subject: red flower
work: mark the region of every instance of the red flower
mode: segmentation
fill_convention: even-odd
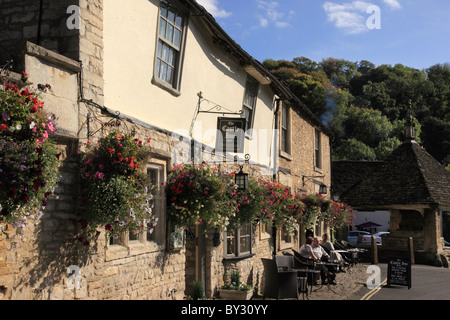
[[[8,193],[8,197],[13,198],[15,197],[17,192],[16,191],[14,188]]]
[[[109,224],[105,226],[105,230],[110,231],[112,228],[113,227]]]
[[[20,198],[21,201],[26,202],[29,200],[29,196],[25,194],[22,194]]]
[[[4,131],[8,129],[8,126],[4,124],[1,124],[0,126],[0,130],[3,131]]]

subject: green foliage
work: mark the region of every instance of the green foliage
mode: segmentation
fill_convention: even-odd
[[[192,296],[192,300],[202,300],[205,296],[203,285],[203,284],[200,280],[198,281],[194,281],[193,284]]]
[[[362,142],[353,138],[344,140],[334,149],[334,159],[339,160],[352,160],[357,161],[361,160],[368,161],[372,161],[376,160],[376,154],[374,150]]]
[[[294,94],[313,111],[313,113],[332,129],[335,134],[333,153],[334,159],[375,160],[384,160],[405,138],[405,120],[408,107],[413,109],[416,128],[416,141],[423,144],[429,153],[444,164],[446,159],[450,154],[450,64],[438,64],[424,70],[418,70],[401,64],[376,66],[368,61],[353,62],[342,59],[331,58],[316,62],[301,56],[290,61],[266,60],[264,63],[272,73],[287,83]]]
[[[45,112],[43,108],[44,104],[37,93],[31,91],[27,88],[21,89],[15,84],[7,83],[0,88],[0,198],[0,223],[9,223],[16,230],[16,234],[22,235],[24,229],[28,224],[31,218],[37,219],[42,215],[42,211],[46,206],[50,197],[53,193],[59,178],[60,153],[56,149],[53,137],[57,130],[54,116]]]
[[[230,282],[225,284],[222,288],[222,289],[231,290],[245,291],[252,290],[253,286],[242,283],[240,279],[240,272],[237,270],[232,270],[230,274]]]
[[[81,205],[78,219],[73,223],[81,225],[77,239],[87,246],[103,231],[107,239],[112,235],[117,238],[127,231],[135,233],[153,232],[153,228],[157,223],[157,219],[153,212],[153,207],[155,198],[153,190],[155,186],[150,185],[149,179],[143,169],[150,154],[150,149],[140,140],[130,135],[123,134],[114,130],[106,136],[100,139],[97,144],[93,145],[89,142],[85,144],[86,150],[83,152],[79,151],[79,165],[83,188],[83,197],[80,201]]]
[[[192,164],[182,164],[174,167],[173,171],[167,180],[166,189],[166,197],[168,202],[167,213],[170,220],[176,225],[182,227],[189,227],[198,223],[202,222],[206,223],[207,227],[214,228],[221,230],[226,230],[230,222],[230,218],[235,214],[237,204],[233,192],[236,192],[237,188],[232,174],[221,172],[205,164],[200,165]]]

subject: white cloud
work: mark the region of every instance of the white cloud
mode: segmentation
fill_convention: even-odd
[[[272,24],[279,28],[284,28],[289,26],[289,21],[295,13],[291,10],[286,16],[286,14],[278,10],[279,3],[275,1],[256,0],[257,8],[260,13],[258,13],[259,22],[261,27],[267,27]]]
[[[227,11],[223,9],[220,9],[218,4],[219,0],[196,0],[199,4],[203,6],[213,17],[218,18],[224,18],[229,16],[233,13]]]
[[[389,6],[392,9],[401,9],[402,7],[398,0],[383,0],[385,4]]]
[[[334,23],[337,28],[342,29],[346,32],[352,34],[358,34],[369,30],[366,25],[367,17],[367,8],[373,4],[367,2],[361,1],[355,1],[350,3],[339,4],[331,2],[325,2],[323,7],[328,16],[328,20]]]

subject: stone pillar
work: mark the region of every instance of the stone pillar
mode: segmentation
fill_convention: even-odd
[[[440,213],[438,207],[432,207],[425,210],[424,217],[424,250],[430,253],[439,254],[443,249],[440,234],[441,227],[440,226]]]

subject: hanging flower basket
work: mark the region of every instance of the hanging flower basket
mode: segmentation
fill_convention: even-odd
[[[44,112],[44,104],[39,95],[28,88],[20,88],[15,84],[7,83],[0,87],[0,223],[12,225],[18,235],[23,235],[24,228],[30,223],[32,218],[38,219],[53,193],[59,178],[60,155],[57,150],[53,139],[57,131],[56,121],[54,115]]]
[[[264,208],[260,214],[260,220],[266,223],[271,223],[285,235],[293,235],[298,230],[299,224],[303,215],[303,203],[299,200],[299,196],[291,193],[288,187],[278,183],[261,179],[259,183],[263,184],[265,201]]]
[[[232,195],[233,191],[237,190],[233,175],[225,172],[220,172],[206,164],[196,165],[198,164],[182,164],[175,166],[173,171],[168,178],[166,185],[167,212],[170,220],[176,226],[186,228],[204,222],[208,228],[214,228],[218,230],[226,230],[230,222],[230,218],[235,215],[237,205],[236,200]]]
[[[149,179],[143,170],[151,154],[148,144],[151,139],[147,139],[147,144],[133,136],[124,134],[114,130],[103,138],[99,139],[97,144],[86,143],[84,152],[79,151],[79,165],[84,193],[80,200],[81,208],[78,219],[73,222],[81,227],[77,239],[87,246],[104,231],[106,239],[112,236],[117,238],[125,232],[139,233],[152,232],[157,223],[157,219],[153,211],[155,198],[154,187],[150,185]]]

